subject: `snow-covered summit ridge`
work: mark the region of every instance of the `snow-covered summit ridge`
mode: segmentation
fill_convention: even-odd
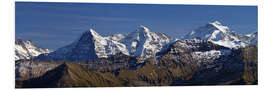
[[[136,56],[141,56],[145,58],[153,57],[166,45],[170,42],[170,37],[164,34],[160,33],[151,32],[147,27],[143,26],[139,26],[135,31],[130,33],[126,35],[122,34],[117,34],[104,37],[98,34],[95,30],[91,29],[85,32],[75,41],[71,44],[63,47],[47,55],[42,55],[36,59],[42,59],[63,60],[78,60],[82,61],[89,60],[97,58],[106,58],[109,56],[115,55],[119,53],[122,53],[127,55]]]
[[[248,46],[250,43],[251,38],[247,39],[248,37],[249,36],[242,35],[236,34],[238,33],[232,32],[230,31],[229,27],[225,26],[223,26],[220,22],[216,21],[214,22],[209,23],[204,26],[198,28],[192,31],[186,35],[181,39],[187,39],[198,38],[200,39],[209,41],[216,44],[230,48],[239,48]]]

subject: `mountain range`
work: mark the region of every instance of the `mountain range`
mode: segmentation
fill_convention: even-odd
[[[21,59],[28,59],[33,58],[40,60],[46,60],[75,61],[73,62],[80,61],[85,61],[98,58],[106,58],[115,54],[122,53],[126,55],[135,56],[140,56],[146,58],[155,57],[159,53],[167,49],[170,45],[178,40],[186,40],[195,38],[201,40],[205,40],[217,45],[222,46],[233,49],[241,48],[246,47],[250,45],[257,45],[257,32],[245,35],[238,34],[234,32],[231,32],[227,26],[223,26],[220,22],[216,21],[215,22],[209,23],[194,30],[178,39],[179,38],[172,38],[165,34],[164,33],[152,32],[145,26],[139,26],[135,31],[128,34],[117,34],[111,35],[104,37],[100,35],[95,31],[91,29],[85,32],[76,40],[72,43],[56,50],[50,53],[48,49],[39,48],[30,41],[24,41],[20,39],[16,39],[16,60]]]
[[[106,36],[102,36],[92,29],[83,32],[81,36],[71,44],[62,47],[54,51],[52,51],[38,47],[28,40],[16,39],[16,57],[19,57],[15,64],[16,70],[16,87],[74,87],[97,86],[165,86],[170,85],[174,86],[185,85],[222,85],[231,84],[235,85],[250,84],[257,84],[258,80],[257,73],[257,32],[245,35],[239,34],[229,30],[228,26],[223,26],[220,22],[216,21],[202,26],[178,38],[173,38],[163,33],[151,32],[146,26],[140,26],[133,32],[126,34],[117,34]],[[17,53],[18,52],[28,52],[26,53]],[[22,49],[17,47],[25,47]]]

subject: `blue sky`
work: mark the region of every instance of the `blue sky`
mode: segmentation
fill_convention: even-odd
[[[31,2],[16,2],[15,11],[15,19],[16,37],[24,39],[31,40],[42,47],[47,48],[54,50],[58,48],[72,43],[75,39],[79,37],[81,33],[92,28],[100,34],[104,36],[112,34],[121,33],[128,33],[134,31],[139,25],[143,25],[147,27],[154,32],[162,32],[167,34],[173,37],[178,37],[191,31],[192,30],[204,25],[209,22],[220,21],[222,24],[230,27],[231,31],[235,31],[242,34],[253,33],[251,32],[257,31],[257,6],[230,6],[196,5],[175,5],[131,4],[119,4],[75,3],[53,3]]]

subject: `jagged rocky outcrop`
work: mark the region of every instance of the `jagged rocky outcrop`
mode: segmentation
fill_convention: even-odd
[[[52,51],[49,50],[44,48],[42,48],[34,44],[32,41],[28,40],[24,40],[17,38],[16,37],[15,44],[15,60],[26,59],[30,59],[34,57],[44,53],[48,53]]]

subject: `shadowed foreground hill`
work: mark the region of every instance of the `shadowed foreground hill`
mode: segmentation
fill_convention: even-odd
[[[45,74],[40,77],[34,78],[27,80],[20,81],[16,81],[16,87],[19,88],[31,88],[52,87],[105,87],[126,86],[142,86],[163,85],[169,85],[174,78],[172,73],[167,70],[167,69],[163,68],[159,68],[149,63],[148,63],[143,67],[136,70],[120,70],[117,75],[113,72],[101,72],[93,71],[84,67],[85,66],[77,63],[63,63],[54,69],[46,72]]]
[[[46,72],[43,76],[22,81],[17,81],[16,83],[16,87],[23,87],[27,88],[40,87],[83,87],[90,86],[94,87],[109,86],[120,86],[122,83],[111,74],[89,71],[91,70],[86,69],[80,65],[75,63],[63,63],[54,69]]]

